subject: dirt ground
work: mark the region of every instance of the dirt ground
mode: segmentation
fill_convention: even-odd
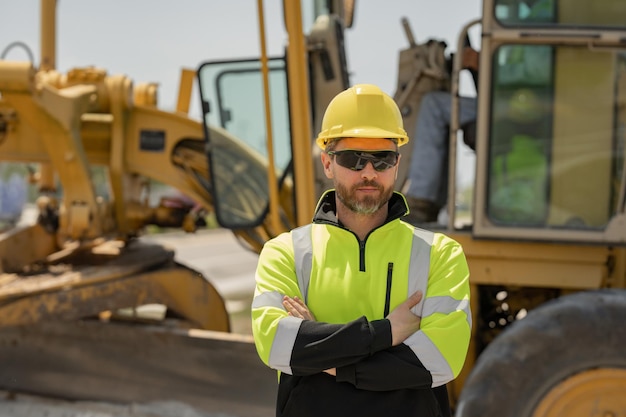
[[[14,395],[0,390],[0,417],[238,417],[225,414],[207,414],[199,411],[185,404],[173,402],[122,405],[102,402],[72,402],[50,399],[28,395]]]

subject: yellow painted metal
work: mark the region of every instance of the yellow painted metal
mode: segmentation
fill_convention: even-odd
[[[80,118],[76,116],[85,113],[92,103],[91,99],[95,89],[86,85],[70,87],[62,91],[44,84],[37,95],[30,95],[11,93],[3,94],[3,98],[19,113],[21,122],[31,127],[37,134],[49,159],[56,168],[62,167],[58,172],[61,182],[65,187],[65,207],[69,209],[61,214],[61,230],[71,238],[93,238],[102,234],[101,220],[98,214],[96,196],[90,180],[89,166],[80,137]],[[72,224],[71,208],[73,204],[87,205],[92,220],[86,229]]]
[[[532,417],[586,417],[591,416],[614,417],[623,416],[626,408],[626,369],[620,368],[600,368],[585,371],[570,377],[560,383],[549,391],[533,412]]]
[[[138,279],[156,283],[163,292],[164,300],[168,300],[168,305],[180,314],[189,319],[191,323],[197,324],[194,328],[225,332],[230,332],[230,320],[223,299],[212,284],[201,275],[194,271],[178,267],[174,269],[162,269],[141,275]]]
[[[60,259],[54,273],[43,273],[31,276],[26,281],[18,275],[4,276],[5,281],[0,288],[0,327],[32,324],[53,319],[75,320],[96,316],[101,312],[149,304],[163,304],[184,318],[189,324],[196,328],[219,331],[230,331],[229,318],[222,298],[210,282],[197,272],[174,263],[172,252],[157,245],[134,243],[128,248],[120,241],[105,241],[91,249],[77,252],[69,251],[64,259]]]
[[[46,232],[43,227],[37,224],[37,225],[16,228],[0,234],[0,273],[9,272],[21,271],[25,265],[29,265],[36,261],[46,257],[49,254],[59,250],[54,236]],[[4,284],[8,280],[18,279],[17,274],[10,277],[4,277],[0,275],[0,284]]]
[[[167,112],[155,108],[135,106],[130,112],[126,126],[124,146],[125,166],[127,171],[151,178],[163,183],[170,185],[209,209],[212,199],[210,193],[200,185],[178,165],[172,163],[172,158],[176,162],[180,162],[183,167],[201,172],[205,178],[209,178],[208,165],[204,151],[204,136],[201,123],[187,117],[183,114]],[[140,142],[141,132],[146,130],[161,131],[168,139],[164,144],[163,152],[148,152],[140,150]],[[175,149],[183,139],[196,143],[201,152],[186,157],[183,161],[178,161]]]
[[[127,173],[125,163],[125,126],[127,122],[128,110],[132,107],[131,98],[131,82],[126,76],[114,76],[106,78],[105,83],[109,92],[110,100],[110,112],[112,116],[111,135],[111,148],[109,166],[109,171],[111,186],[113,193],[116,197],[114,201],[114,209],[118,230],[121,235],[128,234],[130,230],[125,209],[127,201],[130,197],[126,196],[127,179],[126,181]]]
[[[35,70],[30,62],[15,62],[0,60],[0,90],[4,92],[23,93],[30,93],[34,87]]]
[[[143,106],[156,107],[158,103],[157,97],[157,93],[158,85],[155,83],[143,83],[135,85],[133,89],[133,104]],[[185,113],[188,111],[188,104]],[[193,72],[191,76],[193,78]],[[190,100],[187,98],[187,102]]]
[[[457,137],[460,126],[460,113],[459,108],[460,104],[459,79],[460,74],[463,67],[463,54],[458,53],[453,56],[453,69],[451,73],[452,79],[450,85],[451,105],[449,135],[448,140],[449,145],[448,158],[448,184],[447,201],[455,201],[456,197],[457,159]],[[457,51],[462,51],[464,47],[463,43],[471,27],[480,23],[480,19],[475,19],[462,27],[457,44]],[[447,212],[448,216],[447,227],[447,232],[453,232],[456,221],[456,204],[447,204]]]
[[[57,0],[40,0],[40,20],[41,24],[40,39],[41,60],[40,65],[40,71],[50,71],[56,69],[56,14]],[[53,166],[49,163],[42,163],[39,168],[39,190],[45,192],[51,192],[56,190],[55,173]]]
[[[181,113],[188,114],[189,110],[194,78],[196,74],[195,70],[192,70],[184,67],[181,71],[176,110]]]
[[[56,0],[40,0],[41,25],[40,38],[41,57],[40,70],[45,71],[56,69]]]
[[[626,288],[626,248],[613,248],[613,257],[611,261],[611,274],[607,283],[609,287],[616,288]]]
[[[257,9],[259,29],[260,50],[261,50],[260,58],[262,79],[263,84],[265,117],[267,154],[267,166],[269,201],[269,223],[272,230],[277,234],[287,229],[280,223],[279,209],[278,184],[276,174],[276,167],[274,155],[274,148],[270,99],[269,77],[268,60],[266,44],[264,11],[263,0],[257,0]]]
[[[52,192],[56,191],[56,177],[54,169],[50,163],[41,163],[39,167],[39,171],[37,176],[39,191],[43,193]]]
[[[508,241],[476,240],[468,233],[452,233],[449,235],[462,244],[470,267],[472,284],[499,285],[516,285],[530,287],[576,289],[592,289],[605,287],[610,272],[607,265],[612,254],[612,249],[601,246]]]
[[[289,40],[287,48],[287,60],[289,95],[291,102],[296,104],[290,106],[290,113],[294,167],[295,190],[300,190],[296,195],[296,217],[298,226],[311,222],[316,203],[315,199],[312,150],[312,125],[309,110],[311,101],[309,96],[308,83],[309,76],[307,68],[307,53],[302,23],[301,1],[283,0],[283,9]]]
[[[112,91],[106,101],[120,107],[117,111],[125,121],[115,125],[114,113],[83,113],[78,120],[80,144],[88,165],[118,166],[125,172],[133,172],[135,178],[147,177],[172,186],[201,204],[208,210],[212,209],[212,196],[189,172],[199,172],[204,179],[209,177],[208,166],[204,152],[204,143],[202,125],[182,114],[162,111],[151,106],[133,106],[124,110],[128,105],[120,102]],[[63,154],[57,155],[59,145],[50,152],[42,136],[49,133],[54,126],[48,127],[48,118],[36,116],[46,112],[33,103],[29,95],[6,93],[3,97],[12,108],[24,114],[18,128],[9,131],[2,144],[2,159],[8,161],[49,163],[55,160],[54,165],[60,167],[59,173],[65,185],[65,192],[69,193],[82,183],[87,191],[92,187],[88,175],[75,176],[65,174],[73,167],[64,163]],[[133,212],[125,214],[137,219],[138,210],[147,209],[139,199],[140,192],[130,183],[132,179],[127,177],[121,181],[128,188],[119,187],[120,201],[127,201],[125,210]],[[162,152],[142,151],[140,145],[141,132],[146,130],[159,131],[167,138]],[[120,91],[118,97],[128,100],[126,89],[127,79],[120,78],[111,82],[105,77],[101,84],[117,84]],[[175,150],[183,139],[196,144],[197,152]],[[98,215],[102,217],[102,223],[109,223],[107,211],[98,204]],[[133,221],[128,227],[139,228],[144,224]],[[98,84],[93,86],[98,91],[107,91]],[[115,141],[114,134],[122,138]],[[35,123],[29,122],[31,115]],[[118,175],[116,170],[111,175]],[[103,230],[111,230],[105,226]]]

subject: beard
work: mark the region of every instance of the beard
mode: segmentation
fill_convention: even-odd
[[[353,212],[358,214],[369,215],[376,213],[379,209],[387,203],[393,194],[393,189],[391,188],[386,189],[381,185],[373,181],[364,181],[353,186],[349,189],[342,184],[338,183],[335,184],[336,194],[340,202]],[[364,196],[359,199],[357,196],[357,189],[364,186],[373,187],[379,190],[379,196]]]

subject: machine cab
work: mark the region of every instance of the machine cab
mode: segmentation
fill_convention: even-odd
[[[625,189],[626,185],[626,25],[626,3],[618,0],[589,0],[576,2],[555,0],[485,0],[482,25],[483,30],[478,97],[477,169],[473,234],[482,237],[589,242],[626,243]]]

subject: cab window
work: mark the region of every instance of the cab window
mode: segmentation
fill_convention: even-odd
[[[622,28],[626,19],[626,3],[622,0],[588,0],[571,2],[552,0],[496,0],[494,4],[494,15],[501,25],[509,27],[542,26],[585,27]]]
[[[491,99],[487,206],[487,217],[496,225],[505,226],[580,229],[603,229],[620,208],[620,190],[623,185],[626,133],[626,53],[617,50],[595,49],[579,46],[517,45],[502,45],[494,55]]]

